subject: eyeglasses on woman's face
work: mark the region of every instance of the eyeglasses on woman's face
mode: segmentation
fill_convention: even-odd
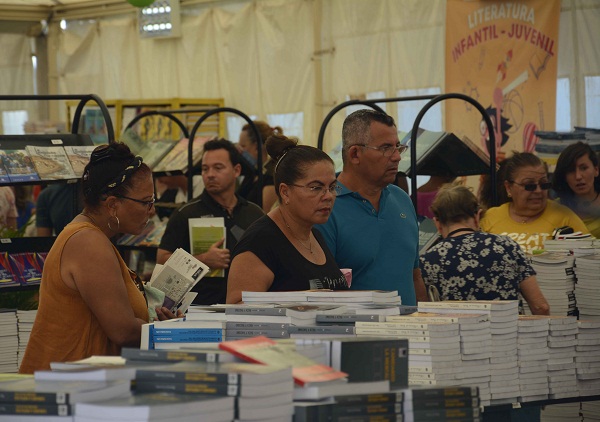
[[[154,196],[151,200],[147,201],[129,197],[128,196],[120,195],[113,195],[118,198],[125,199],[138,203],[143,204],[150,210],[154,204],[156,200]]]
[[[298,187],[307,189],[309,195],[313,197],[324,196],[326,192],[330,192],[333,196],[337,196],[341,191],[341,187],[337,184],[330,185],[329,187],[321,185],[304,185],[290,184],[290,186]]]

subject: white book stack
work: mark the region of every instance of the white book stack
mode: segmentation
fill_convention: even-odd
[[[400,312],[401,299],[397,291],[361,290],[340,290],[336,291],[326,290],[311,290],[307,291],[285,292],[258,292],[242,291],[242,301],[246,304],[264,304],[275,303],[282,304],[289,303],[310,302],[314,304],[331,305],[345,305],[348,313],[363,314],[398,315]]]
[[[0,373],[14,373],[18,372],[17,359],[18,361],[18,335],[16,310],[12,309],[4,309],[0,308]]]
[[[581,403],[578,402],[574,403],[554,404],[550,406],[544,406],[541,411],[541,422],[554,422],[577,421],[582,421],[580,409]]]
[[[22,360],[28,343],[35,318],[38,310],[17,310],[16,314],[18,322],[18,366],[20,366]]]
[[[457,377],[460,372],[457,365],[460,360],[460,351],[459,328],[457,322],[420,322],[403,320],[395,322],[356,322],[356,336],[361,337],[379,337],[406,338],[409,342],[409,350],[408,357],[409,373],[408,380],[410,385],[436,385],[445,386],[457,384]]]
[[[488,391],[484,385],[480,387],[480,397],[483,406],[489,405],[491,400],[504,401],[518,397],[519,391],[518,383],[509,384],[502,381],[503,374],[514,372],[517,365],[517,343],[518,301],[445,301],[441,302],[421,302],[418,306],[419,312],[460,313],[480,314],[484,313],[489,315],[490,321],[490,330],[492,338],[492,352],[490,356]],[[464,379],[462,385],[469,383],[476,386],[479,381],[483,382],[484,376],[478,379],[472,378]],[[494,380],[494,387],[489,383]]]
[[[575,315],[576,309],[575,296],[574,292],[575,286],[574,257],[562,252],[546,253],[532,256],[532,266],[537,274],[537,281],[544,296],[549,303],[551,314],[564,316],[569,315]],[[531,315],[531,311],[525,302],[524,307],[525,314]]]
[[[491,340],[489,314],[463,314],[459,313],[445,314],[417,312],[406,316],[395,316],[387,317],[387,322],[400,322],[439,323],[443,322],[450,323],[458,323],[459,331],[461,359],[455,363],[448,362],[449,366],[441,368],[430,368],[410,363],[410,353],[409,356],[409,379],[416,378],[417,374],[431,372],[437,377],[447,377],[452,376],[457,384],[464,385],[475,385],[480,386],[484,393],[489,395]]]
[[[527,402],[525,401],[543,400],[548,398],[549,389],[548,382],[548,341],[549,325],[548,318],[543,316],[520,316],[518,323],[518,354],[520,397],[520,401]]]
[[[282,304],[249,304],[227,305],[225,312],[226,321],[228,328],[234,323],[253,323],[256,327],[244,327],[248,331],[254,329],[260,330],[260,325],[265,323],[282,325],[285,324],[299,326],[316,326],[316,317],[318,313],[323,314],[341,314],[347,311],[346,307],[343,303],[327,304],[303,302],[292,303],[287,302]],[[227,339],[234,339],[249,336],[242,333],[237,334],[234,330],[227,330]],[[254,335],[264,335],[268,337],[284,338],[290,336],[286,331],[285,335],[280,333],[276,333],[272,336],[266,333]]]
[[[549,317],[549,324],[548,347],[549,354],[548,365],[548,376],[550,393],[549,399],[558,399],[578,396],[578,392],[575,360],[577,337],[579,329],[576,317]]]
[[[575,294],[580,319],[600,320],[600,255],[576,256],[575,263],[575,273],[577,277],[577,283],[575,289]]]
[[[578,320],[578,326],[579,330],[577,336],[577,342],[575,359],[576,365],[578,387],[580,396],[597,395],[600,390],[600,322],[589,320]]]

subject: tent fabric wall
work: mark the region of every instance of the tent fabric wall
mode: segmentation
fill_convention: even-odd
[[[56,69],[50,69],[51,76],[58,78],[56,86],[60,94],[96,93],[105,99],[198,98],[225,98],[225,104],[261,118],[280,113],[304,113],[303,143],[316,145],[317,134],[324,116],[348,95],[360,98],[379,90],[392,98],[399,89],[421,89],[437,87],[444,93],[444,62],[445,0],[379,0],[375,2],[360,0],[241,0],[237,2],[210,3],[183,7],[182,12],[182,37],[170,39],[142,39],[137,35],[136,20],[133,14],[95,20],[69,20],[67,30],[60,30],[57,22],[52,24],[48,44],[57,48],[49,51],[56,59]],[[562,0],[559,53],[559,76],[571,79],[572,124],[583,125],[585,117],[583,76],[600,75],[600,39],[596,28],[600,27],[600,0]],[[0,71],[9,76],[1,78],[5,93],[32,93],[29,45],[25,36],[0,33],[0,44],[5,46]],[[340,112],[331,122],[325,141],[326,150],[338,142],[344,112]],[[396,105],[387,104],[387,113],[396,116]]]
[[[30,38],[24,35],[18,34],[2,34],[0,37],[0,50],[2,53],[0,56],[0,93],[7,95],[30,94],[34,92],[33,85],[34,77],[31,56]],[[32,118],[37,118],[35,102],[29,101],[4,101],[0,103],[0,111],[15,110],[27,110]],[[0,126],[2,120],[0,115]]]

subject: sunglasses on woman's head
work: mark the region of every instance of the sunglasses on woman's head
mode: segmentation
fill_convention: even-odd
[[[109,143],[104,145],[101,145],[97,147],[93,150],[91,155],[90,158],[90,163],[96,163],[104,160],[105,159],[109,158],[112,156]]]

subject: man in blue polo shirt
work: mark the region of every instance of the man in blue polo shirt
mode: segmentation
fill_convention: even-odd
[[[342,152],[343,168],[337,179],[341,189],[327,223],[316,227],[322,232],[340,268],[352,268],[352,290],[398,290],[403,305],[416,305],[417,301],[428,301],[419,266],[418,227],[416,213],[408,195],[393,183],[397,173],[400,154],[404,149],[400,144],[393,118],[384,113],[371,110],[358,110],[349,115],[344,122],[342,132],[343,148]]]

